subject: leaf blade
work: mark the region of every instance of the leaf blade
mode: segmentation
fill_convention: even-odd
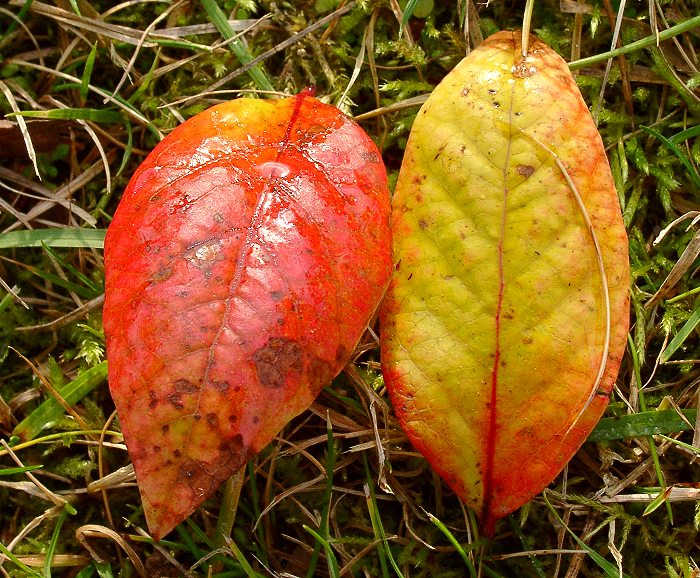
[[[392,204],[396,271],[381,312],[383,373],[399,420],[413,442],[461,498],[477,511],[488,534],[495,522],[539,492],[568,461],[604,410],[624,349],[628,318],[626,237],[612,179],[600,138],[563,59],[533,37],[527,59],[521,59],[519,33],[502,32],[491,37],[453,70],[432,93],[414,123]],[[605,296],[606,277],[611,301],[612,332],[607,340]]]
[[[140,487],[149,528],[157,539],[188,515],[230,475],[270,441],[289,419],[309,406],[320,389],[342,369],[380,299],[391,271],[387,181],[377,149],[359,126],[335,109],[305,94],[277,101],[241,99],[220,105],[192,118],[159,144],[131,179],[105,239],[106,282],[104,320],[110,369],[110,385]]]

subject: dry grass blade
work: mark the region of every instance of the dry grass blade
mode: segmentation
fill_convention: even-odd
[[[667,294],[687,272],[700,254],[700,231],[698,231],[688,244],[670,272],[654,295],[647,301],[645,307],[650,308]]]
[[[82,526],[76,530],[76,538],[89,553],[95,561],[102,563],[106,561],[93,549],[88,540],[91,538],[97,538],[111,540],[124,550],[132,563],[137,573],[144,578],[149,578],[149,574],[146,570],[141,560],[135,551],[126,541],[123,537],[113,530],[96,524],[88,524]]]
[[[22,116],[17,116],[16,119],[25,143],[27,153],[32,163],[35,174],[40,180],[41,178],[37,164],[37,159],[36,154],[26,122]],[[12,108],[13,112],[17,113],[21,112],[13,95],[6,83],[0,79],[0,90],[3,94]]]

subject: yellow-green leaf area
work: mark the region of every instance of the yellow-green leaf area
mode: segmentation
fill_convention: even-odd
[[[626,332],[628,273],[626,239],[611,175],[600,138],[566,64],[552,50],[533,38],[527,59],[521,58],[518,34],[495,34],[456,67],[435,90],[416,117],[393,200],[394,257],[397,268],[382,313],[382,365],[396,410],[410,438],[461,497],[481,515],[487,526],[539,492],[563,467],[602,413],[622,354]],[[610,298],[610,313],[606,306],[606,292]]]

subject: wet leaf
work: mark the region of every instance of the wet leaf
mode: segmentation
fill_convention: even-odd
[[[105,238],[106,296],[104,310],[110,387],[133,462],[151,534],[158,540],[192,512],[227,478],[272,440],[290,419],[300,413],[345,365],[384,292],[391,271],[388,192],[385,173],[378,150],[359,126],[337,110],[303,93],[296,97],[273,101],[241,99],[214,107],[185,122],[155,148],[130,181]]]
[[[556,476],[586,438],[604,410],[623,355],[628,324],[628,268],[626,235],[604,148],[586,106],[564,61],[542,42],[532,38],[527,59],[521,57],[520,33],[501,32],[488,39],[442,81],[419,112],[411,133],[392,204],[395,271],[381,314],[383,370],[394,408],[409,437],[453,489],[479,516],[486,532],[492,532],[496,521],[537,494]]]

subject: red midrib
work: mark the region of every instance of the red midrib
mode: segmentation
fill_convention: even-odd
[[[503,250],[507,212],[508,186],[507,180],[512,134],[512,129],[508,138],[503,173],[502,209],[499,236],[497,249],[498,267],[498,292],[496,308],[494,332],[495,336],[494,355],[491,373],[491,381],[487,408],[488,414],[485,465],[483,476],[483,500],[480,519],[483,526],[484,533],[488,536],[493,535],[496,520],[493,514],[493,481],[498,428],[498,392],[501,349],[501,342],[502,310],[505,284]],[[511,93],[509,113],[509,124],[512,117],[512,108],[513,94]]]
[[[265,198],[269,192],[271,183],[278,177],[270,175],[258,198],[245,239],[240,248],[233,277],[229,285],[229,295],[225,301],[225,307],[220,326],[209,349],[208,356],[202,387],[199,393],[194,413],[198,412],[204,390],[213,362],[215,352],[231,312],[231,298],[236,292],[241,281],[247,252],[250,247],[260,225],[262,209]],[[286,127],[284,136],[278,147],[275,162],[279,162],[289,144],[292,131],[299,117],[303,101],[306,97],[313,96],[315,91],[313,88],[307,88],[296,95],[293,109]],[[185,442],[185,448],[189,443],[193,427],[192,420]]]

